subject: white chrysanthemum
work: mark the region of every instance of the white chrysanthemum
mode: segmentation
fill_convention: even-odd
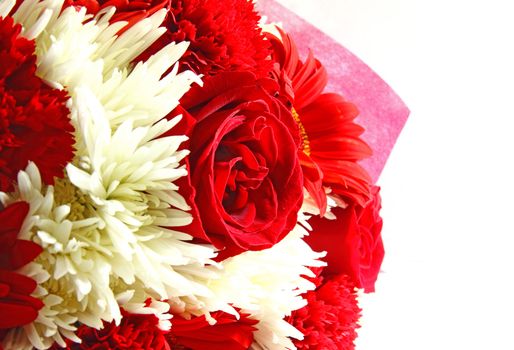
[[[136,24],[118,37],[114,35],[126,22],[107,23],[114,13],[113,8],[98,15],[97,22],[91,21],[83,23],[88,17],[83,9],[79,13],[68,7],[54,24],[37,37],[38,75],[56,87],[64,86],[73,98],[76,94],[76,89],[86,87],[93,92],[105,110],[105,116],[109,121],[112,128],[116,128],[125,121],[131,121],[135,127],[142,126],[152,126],[170,112],[178,103],[183,94],[188,91],[192,82],[201,83],[197,75],[189,71],[176,75],[176,69],[165,77],[161,77],[183,54],[187,48],[187,43],[169,44],[144,64],[140,63],[134,68],[128,64],[135,58],[166,29],[157,27],[164,18],[166,11],[162,10]],[[154,138],[159,132],[154,131]]]
[[[298,224],[288,236],[271,248],[260,251],[249,251],[221,262],[224,270],[220,279],[212,281],[210,286],[218,295],[222,296],[235,307],[242,309],[242,312],[250,314],[252,318],[259,320],[255,334],[255,341],[254,348],[261,348],[269,350],[295,349],[289,337],[301,339],[304,335],[283,319],[293,311],[302,308],[306,302],[301,295],[306,292],[315,288],[314,284],[301,276],[314,276],[309,267],[325,266],[325,263],[319,260],[324,254],[314,252],[301,238],[308,233]]]
[[[10,339],[4,341],[4,349],[16,349],[26,343],[30,343],[39,349],[48,348],[54,340],[64,345],[64,336],[76,341],[74,324],[77,320],[77,315],[86,310],[79,303],[84,300],[84,294],[80,300],[77,295],[67,295],[80,288],[69,288],[68,285],[82,286],[81,281],[90,278],[96,279],[101,276],[89,276],[92,265],[90,253],[95,253],[85,249],[77,249],[77,240],[69,238],[74,224],[80,228],[91,226],[91,222],[77,221],[73,223],[65,219],[69,210],[69,206],[56,206],[54,200],[54,191],[52,186],[44,187],[38,170],[34,163],[30,163],[25,171],[21,171],[18,176],[17,191],[9,196],[2,196],[3,203],[7,204],[13,201],[20,200],[30,203],[30,209],[19,235],[21,239],[33,240],[44,248],[40,256],[32,263],[22,268],[20,272],[34,279],[39,284],[33,295],[44,302],[44,306],[40,311],[36,320],[32,323],[15,332],[10,338],[15,339],[23,339],[25,334],[25,340],[15,342],[16,346],[9,346]],[[99,299],[111,301],[110,307],[102,307],[97,303],[90,303],[99,317],[119,314],[119,309],[113,296],[109,299],[105,297]],[[65,280],[62,276],[62,270],[57,266],[67,265],[73,267],[73,273],[68,273]],[[108,280],[105,284],[99,279],[97,291],[103,287],[108,289]],[[98,294],[93,292],[89,297],[96,301]]]
[[[64,338],[80,341],[74,334],[76,321],[100,329],[103,320],[120,322],[121,314],[118,305],[122,305],[128,312],[140,310],[148,297],[154,295],[158,298],[167,299],[187,305],[189,309],[181,311],[199,315],[211,311],[222,309],[227,312],[235,312],[205,287],[205,281],[218,278],[217,271],[194,260],[202,257],[207,263],[213,254],[212,249],[178,240],[174,242],[166,236],[167,230],[161,229],[162,235],[153,243],[162,244],[162,259],[173,259],[174,266],[164,264],[153,276],[162,284],[160,277],[177,274],[169,280],[179,282],[174,286],[179,292],[170,294],[166,297],[151,289],[143,278],[138,278],[131,283],[124,282],[114,271],[122,257],[113,257],[107,240],[103,243],[97,219],[92,218],[68,220],[70,205],[58,205],[55,188],[63,187],[62,180],[58,180],[55,186],[44,186],[35,163],[29,163],[27,169],[18,174],[17,191],[9,196],[2,194],[0,198],[5,206],[19,199],[30,203],[30,210],[19,235],[20,239],[32,239],[44,248],[42,254],[33,262],[23,268],[20,272],[36,281],[39,285],[33,295],[44,302],[44,306],[33,323],[11,332],[2,345],[6,350],[36,347],[41,350],[47,348],[54,342],[64,346]],[[160,327],[167,330],[170,326],[167,303],[164,311],[163,304],[153,301],[160,313],[154,313],[160,320]],[[84,215],[84,208],[74,210],[75,215]],[[154,270],[155,261],[150,261],[146,267]],[[197,289],[184,294],[181,288]],[[67,191],[61,188],[61,195]],[[175,234],[187,236],[171,230]],[[196,258],[187,257],[188,253]],[[129,265],[137,263],[124,262]],[[74,201],[75,206],[81,205]],[[139,242],[143,247],[145,242]]]
[[[188,153],[177,149],[186,137],[165,135],[179,122],[180,118],[164,119],[193,82],[201,83],[193,72],[177,73],[177,66],[164,76],[187,49],[186,43],[168,45],[147,61],[132,67],[129,63],[166,30],[159,27],[165,16],[165,10],[160,11],[117,36],[125,22],[109,23],[115,9],[107,9],[94,18],[71,7],[61,12],[63,0],[25,0],[12,17],[23,26],[23,35],[35,39],[38,62],[37,74],[55,88],[66,89],[70,97],[68,105],[75,130],[77,156],[66,168],[67,176],[51,186],[43,185],[37,168],[33,163],[19,174],[17,192],[0,196],[4,202],[24,200],[30,204],[30,212],[23,229],[22,238],[31,239],[43,247],[43,253],[23,271],[40,284],[34,295],[45,302],[35,322],[9,335],[7,343],[22,347],[29,342],[38,349],[48,348],[54,341],[63,346],[65,337],[78,341],[74,334],[76,321],[98,329],[104,321],[120,321],[118,286],[133,290],[133,296],[123,303],[127,305],[139,305],[149,296],[159,299],[169,299],[172,305],[180,305],[184,312],[199,314],[220,309],[234,311],[213,295],[205,281],[217,278],[217,270],[208,266],[215,255],[212,247],[188,243],[192,237],[171,228],[189,223],[191,219],[186,202],[178,193],[174,181],[187,173],[179,163]],[[0,13],[7,15],[15,3],[10,0],[0,5]]]

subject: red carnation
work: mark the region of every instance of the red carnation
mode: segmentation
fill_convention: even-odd
[[[179,316],[174,316],[172,320],[172,327],[168,336],[172,349],[182,349],[184,348],[194,350],[247,350],[253,342],[253,336],[254,326],[258,321],[251,319],[245,314],[241,314],[238,320],[232,315],[220,311],[210,314],[218,322],[211,326],[206,320],[205,316],[197,317],[187,320]]]
[[[35,162],[39,169],[43,180],[48,184],[53,184],[53,177],[62,177],[64,166],[73,158],[73,147],[74,141],[72,136],[73,128],[68,117],[69,111],[65,105],[67,97],[65,92],[53,89],[44,84],[42,80],[35,75],[36,69],[36,57],[34,53],[35,43],[20,36],[21,25],[15,25],[12,18],[8,17],[4,19],[0,18],[0,191],[10,191],[19,171],[25,168],[30,160]]]
[[[158,328],[159,320],[154,314],[130,314],[122,309],[123,319],[118,327],[114,322],[108,323],[104,322],[104,328],[99,330],[83,325],[78,328],[76,334],[83,342],[79,344],[70,342],[66,348],[68,350],[169,350],[170,348],[165,337],[165,332]],[[62,349],[58,346],[54,345],[53,350]]]
[[[0,332],[3,333],[8,329],[25,325],[33,321],[37,318],[38,312],[44,305],[40,300],[30,296],[37,286],[37,283],[29,277],[17,273],[16,270],[22,267],[35,259],[41,252],[41,247],[31,241],[21,240],[17,238],[22,225],[29,210],[29,205],[24,202],[17,202],[0,211],[0,316]]]
[[[170,12],[163,25],[168,29],[139,59],[145,60],[166,45],[172,42],[190,41],[190,45],[187,51],[181,59],[182,69],[189,69],[199,74],[212,75],[222,71],[244,70],[253,72],[259,77],[266,77],[271,69],[271,62],[267,59],[270,53],[269,43],[265,39],[258,25],[260,18],[255,9],[252,1],[244,0],[227,0],[221,5],[218,0],[171,0]]]
[[[330,220],[313,216],[309,222],[314,230],[305,239],[314,250],[327,252],[326,260],[328,265],[324,270],[324,274],[339,274],[343,273],[351,277],[355,285],[359,288],[363,288],[365,292],[373,292],[375,283],[384,257],[384,248],[381,235],[382,225],[382,220],[380,216],[381,200],[378,187],[374,186],[371,190],[372,200],[364,207],[354,204],[344,209],[338,208],[332,210],[338,219]]]
[[[193,224],[184,229],[193,236],[205,240],[222,250],[219,258],[226,258],[247,250],[259,250],[271,247],[287,235],[296,224],[298,211],[303,201],[303,180],[297,153],[300,141],[297,134],[291,136],[290,129],[296,128],[290,112],[274,96],[278,86],[270,79],[256,80],[254,75],[248,72],[225,72],[206,79],[204,88],[193,88],[182,100],[182,105],[197,122],[190,136],[190,177],[193,190],[184,196],[193,198]]]
[[[326,195],[322,185],[331,188],[333,192],[361,205],[365,204],[370,198],[369,190],[370,178],[366,171],[357,162],[371,155],[371,148],[359,137],[365,130],[354,121],[358,114],[357,107],[336,93],[322,93],[328,80],[326,71],[322,64],[310,53],[305,61],[301,61],[298,50],[292,38],[279,29],[282,41],[269,33],[268,37],[273,47],[273,57],[276,63],[273,73],[274,78],[281,86],[281,98],[292,110],[295,120],[299,126],[303,144],[299,156],[301,160],[306,189],[317,203],[322,215],[326,208]]]
[[[295,346],[300,350],[351,350],[355,349],[354,342],[357,336],[356,329],[359,328],[358,322],[361,310],[358,306],[356,291],[348,276],[340,275],[329,280],[316,290],[308,293],[305,296],[308,303],[304,308],[294,312],[288,321],[305,335],[304,340],[294,340]]]

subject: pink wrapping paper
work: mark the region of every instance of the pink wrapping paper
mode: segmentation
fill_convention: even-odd
[[[395,92],[369,67],[353,54],[333,39],[283,6],[273,0],[258,0],[258,6],[264,15],[268,17],[269,22],[281,22],[285,31],[293,37],[304,58],[310,48],[327,69],[329,76],[329,82],[325,91],[341,93],[348,100],[356,104],[360,112],[359,123],[367,129],[363,137],[374,151],[374,155],[361,163],[370,174],[374,182],[376,182],[403,127],[406,122],[410,112],[408,108]]]

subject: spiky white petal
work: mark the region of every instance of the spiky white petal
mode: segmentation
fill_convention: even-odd
[[[43,251],[36,261],[22,268],[20,272],[34,279],[39,284],[33,295],[44,302],[44,306],[33,323],[22,328],[27,338],[38,350],[48,348],[55,340],[61,347],[65,345],[64,337],[78,342],[80,340],[73,334],[76,329],[74,324],[78,321],[96,328],[101,327],[103,320],[120,320],[121,316],[119,308],[113,293],[109,286],[110,282],[109,276],[110,266],[103,252],[87,241],[80,238],[96,230],[99,221],[94,218],[72,221],[67,219],[70,209],[69,205],[57,205],[53,186],[43,185],[38,169],[34,163],[29,163],[26,170],[19,173],[16,193],[11,194],[6,203],[19,200],[30,203],[30,209],[20,233],[20,238],[33,240],[43,247]]]
[[[16,4],[16,0],[5,0],[1,2],[0,3],[0,17],[4,18],[10,13],[12,9],[15,5]]]
[[[319,216],[320,212],[319,208],[315,201],[304,187],[304,198],[298,219],[298,222],[303,226],[311,230],[310,226],[306,221],[312,216]],[[327,202],[327,206],[326,211],[323,217],[330,220],[335,220],[336,218],[332,211],[332,209],[336,207],[340,207],[345,208],[347,205],[339,196],[332,194],[330,188],[325,187],[326,196]]]
[[[148,140],[148,133],[154,133],[154,127],[134,127],[131,120],[124,121],[114,132],[105,116],[104,108],[88,88],[76,88],[73,111],[79,133],[83,136],[84,148],[80,150],[80,164],[68,164],[67,171],[70,181],[89,200],[91,216],[99,218],[99,230],[105,240],[102,245],[111,252],[109,261],[113,267],[113,273],[129,284],[138,279],[162,298],[173,296],[192,295],[206,296],[210,293],[208,289],[191,281],[185,276],[172,270],[169,265],[178,266],[196,264],[201,267],[209,263],[214,254],[212,249],[182,242],[192,237],[163,227],[183,226],[191,223],[191,217],[185,212],[171,207],[182,202],[174,200],[177,187],[172,182],[187,173],[179,164],[187,152],[177,150],[184,137],[172,136]],[[157,123],[163,133],[168,131],[171,124],[165,121]],[[189,250],[180,249],[189,245]]]
[[[127,303],[123,305],[124,310],[132,314],[147,315],[153,315],[157,317],[159,321],[158,325],[159,329],[165,331],[169,331],[171,328],[171,321],[172,316],[169,312],[170,306],[168,303],[155,300],[151,299],[150,303],[145,302],[143,303]]]
[[[34,39],[43,32],[50,22],[56,19],[59,13],[63,3],[63,0],[27,0],[20,3],[20,5],[16,11],[12,16],[16,22],[22,24],[22,35],[29,39]]]
[[[306,302],[301,295],[306,292],[315,288],[313,284],[301,276],[313,276],[313,272],[308,267],[324,266],[326,264],[319,259],[325,254],[314,252],[301,238],[308,233],[298,224],[288,236],[271,248],[260,251],[249,251],[228,259],[222,262],[223,271],[220,279],[211,282],[211,286],[216,293],[222,296],[232,304],[259,321],[255,335],[255,346],[260,346],[264,349],[274,350],[295,349],[289,337],[301,339],[303,335],[283,319],[293,311],[302,308]]]

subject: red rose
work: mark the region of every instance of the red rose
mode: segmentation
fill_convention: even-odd
[[[205,316],[197,317],[187,320],[179,316],[174,316],[172,320],[172,327],[168,337],[172,349],[182,346],[194,350],[247,350],[253,342],[253,336],[254,326],[258,321],[250,319],[247,314],[240,314],[239,320],[229,314],[220,311],[210,314],[218,322],[212,326],[206,321]]]
[[[346,274],[350,276],[358,288],[363,288],[365,292],[373,292],[375,283],[384,257],[384,248],[381,236],[382,220],[379,214],[381,203],[379,188],[375,186],[371,188],[372,199],[364,208],[353,204],[344,209],[338,208],[332,210],[337,217],[335,221],[314,217],[309,221],[313,228],[313,232],[305,239],[314,250],[327,251],[326,260],[328,264],[324,272],[328,274]]]
[[[300,350],[352,350],[355,348],[354,341],[357,336],[356,329],[359,328],[358,321],[360,317],[361,310],[358,306],[356,291],[354,286],[348,277],[344,275],[339,275],[330,279],[315,291],[308,292],[305,297],[308,303],[304,308],[293,312],[288,321],[305,335],[304,340],[294,340],[295,346]]]
[[[15,271],[27,264],[37,257],[41,252],[41,247],[31,241],[21,240],[17,239],[20,229],[29,210],[29,205],[24,202],[17,202],[0,211],[0,316],[0,331],[25,325],[37,319],[38,311],[43,307],[43,303],[39,300],[29,295],[36,289],[37,283],[29,277],[19,274]]]
[[[199,213],[199,219],[187,230],[191,235],[207,240],[220,249],[226,248],[221,254],[225,257],[234,255],[243,251],[269,248],[282,239],[296,224],[298,211],[303,201],[303,181],[297,153],[300,141],[298,134],[295,139],[289,131],[296,127],[289,111],[273,95],[277,88],[276,83],[268,79],[256,81],[253,74],[245,72],[224,72],[206,80],[204,88],[194,88],[182,101],[182,106],[190,112],[197,122],[191,136],[190,146],[191,154],[189,159],[191,182],[195,190],[194,201]]]

